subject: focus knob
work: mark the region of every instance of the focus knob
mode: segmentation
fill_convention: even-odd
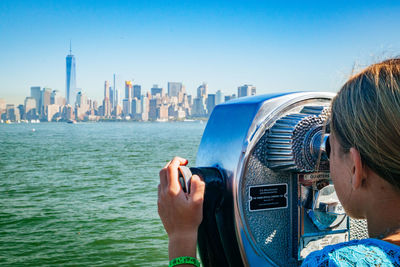
[[[325,134],[330,130],[326,127],[329,116],[329,108],[321,106],[306,106],[298,113],[290,114],[277,120],[273,126],[269,130],[267,142],[267,160],[269,168],[275,170],[298,172],[306,172],[325,171],[329,170],[329,164],[327,156],[324,152],[325,143],[327,135]]]

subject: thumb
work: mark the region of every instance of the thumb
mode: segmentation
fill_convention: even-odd
[[[191,178],[191,183],[190,194],[192,202],[199,204],[202,204],[204,199],[205,188],[205,184],[200,178],[198,175],[193,175]]]

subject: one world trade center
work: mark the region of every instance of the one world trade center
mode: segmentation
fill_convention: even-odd
[[[68,56],[67,54],[66,61],[66,104],[70,104],[70,105],[74,106],[75,102],[76,92],[76,79],[75,62],[75,58],[73,54],[72,56],[71,44],[70,47],[70,52]]]

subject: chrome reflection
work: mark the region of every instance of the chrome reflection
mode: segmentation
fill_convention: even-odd
[[[339,225],[346,217],[343,207],[339,201],[333,185],[330,184],[316,191],[314,196],[314,200],[312,205],[312,209],[306,211],[310,217],[319,230],[325,230],[329,228],[333,228]]]

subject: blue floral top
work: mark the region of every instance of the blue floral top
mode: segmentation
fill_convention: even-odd
[[[381,266],[379,267],[388,266],[393,266],[400,267],[400,247],[391,243],[377,239],[352,240],[348,242],[327,246],[323,250],[316,251],[307,256],[303,262],[302,266],[324,266],[328,267],[333,266]]]

